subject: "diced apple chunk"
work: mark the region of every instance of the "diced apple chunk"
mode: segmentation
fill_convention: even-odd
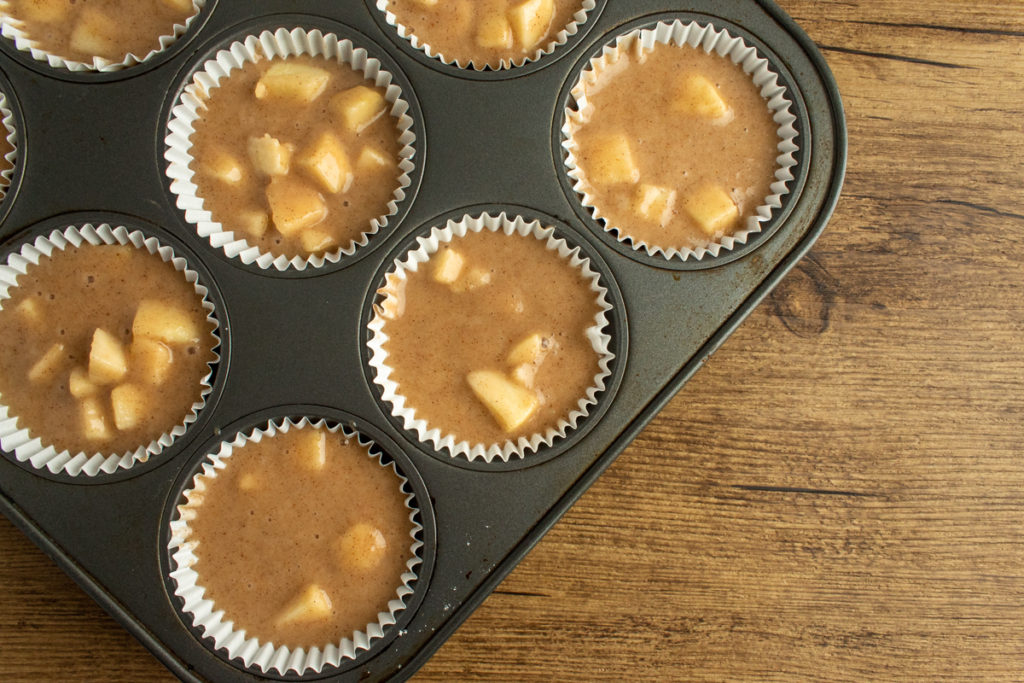
[[[363,85],[358,85],[332,97],[330,104],[331,111],[340,119],[347,130],[357,134],[361,132],[379,118],[387,110],[387,102],[385,98],[377,89]]]
[[[477,267],[472,267],[464,275],[451,285],[453,291],[457,293],[462,293],[475,290],[479,288],[490,284],[492,280],[492,276],[490,271]]]
[[[332,602],[328,594],[322,588],[315,584],[311,584],[304,589],[301,594],[285,607],[276,620],[278,626],[282,626],[295,623],[306,623],[312,621],[324,620],[332,614]]]
[[[192,0],[162,0],[163,4],[168,7],[168,8],[179,12],[191,14],[194,10],[194,6]]]
[[[526,306],[524,298],[521,293],[517,291],[506,293],[506,304],[505,308],[508,314],[513,315],[522,315],[526,310]]]
[[[634,198],[633,207],[635,214],[660,226],[666,225],[671,218],[674,211],[677,195],[674,189],[647,184],[640,184]]]
[[[119,27],[116,20],[104,12],[90,7],[84,7],[78,17],[78,20],[69,38],[69,44],[72,50],[88,55],[113,59],[118,57],[121,51],[118,46]]]
[[[448,248],[441,252],[438,256],[432,272],[433,281],[443,284],[449,285],[455,282],[459,277],[462,271],[464,263],[464,259],[462,255],[454,249]]]
[[[202,332],[202,327],[198,320],[188,311],[172,303],[151,299],[143,299],[137,308],[132,327],[133,338],[143,337],[157,340],[170,344],[185,344],[199,342]]]
[[[730,229],[739,217],[739,211],[729,194],[724,191],[721,187],[713,185],[705,185],[685,198],[684,207],[687,212],[699,226],[701,230],[710,237]]]
[[[523,364],[542,361],[547,352],[551,346],[552,342],[551,338],[540,333],[533,333],[522,340],[511,350],[507,358],[508,365],[517,366]]]
[[[89,380],[100,385],[112,384],[121,380],[128,372],[127,356],[123,344],[115,337],[102,328],[97,328],[94,333],[90,349],[88,368]]]
[[[327,448],[327,432],[321,429],[307,428],[300,431],[296,455],[301,466],[310,471],[322,471],[326,464]]]
[[[254,473],[248,472],[240,475],[238,482],[238,488],[243,491],[248,492],[259,490],[261,487],[259,478]]]
[[[255,85],[254,94],[257,99],[281,99],[303,104],[310,104],[323,93],[327,86],[331,76],[327,70],[305,64],[287,61],[280,61],[269,68]]]
[[[622,133],[615,133],[598,138],[594,143],[594,147],[590,155],[588,167],[589,171],[588,176],[594,183],[603,184],[637,183],[640,178],[640,172],[634,160],[628,137]]]
[[[539,401],[533,393],[505,377],[502,373],[488,370],[470,372],[466,379],[474,393],[490,412],[504,431],[511,433],[528,421],[539,407]]]
[[[174,364],[174,351],[162,341],[146,337],[135,337],[131,343],[129,350],[130,364],[134,377],[150,385],[159,385],[164,383],[169,376]]]
[[[87,371],[81,367],[76,367],[72,369],[69,378],[69,391],[72,396],[76,398],[83,398],[94,395],[98,392],[99,388],[96,384],[89,379]]]
[[[275,228],[286,237],[294,235],[300,231],[318,224],[327,217],[328,208],[320,192],[304,181],[288,176],[275,176],[265,190]]]
[[[512,371],[511,376],[514,381],[526,388],[533,388],[535,378],[539,368],[539,364],[530,362],[532,363],[524,363],[515,367]]]
[[[405,309],[405,292],[406,280],[390,272],[386,277],[386,284],[377,291],[382,297],[381,302],[374,304],[374,309],[377,314],[389,320],[396,320],[401,317]]]
[[[253,167],[260,173],[267,176],[284,175],[289,172],[293,146],[289,144],[285,144],[268,134],[261,136],[250,138],[248,145],[248,154]]]
[[[517,42],[523,49],[530,49],[538,45],[548,33],[554,13],[554,0],[528,0],[512,7],[507,14]]]
[[[308,254],[315,254],[325,252],[334,248],[338,245],[337,239],[332,235],[314,227],[303,230],[299,235],[299,240],[303,250]]]
[[[88,397],[81,400],[79,407],[80,424],[83,436],[90,441],[105,441],[111,438],[112,432],[107,418],[103,410],[102,405],[97,397]]]
[[[221,149],[213,149],[203,163],[201,168],[204,173],[214,179],[231,186],[238,186],[244,180],[245,174],[241,162],[231,154]]]
[[[681,81],[672,107],[677,111],[694,116],[717,119],[727,116],[731,112],[729,107],[714,84],[702,74],[690,74]]]
[[[238,213],[232,223],[233,227],[237,228],[252,237],[258,239],[267,233],[270,222],[270,216],[266,211],[254,210],[246,210]]]
[[[66,358],[65,349],[64,344],[54,343],[32,366],[28,372],[28,380],[33,383],[47,382],[52,380],[55,376]]]
[[[42,321],[42,313],[36,298],[26,298],[14,308],[15,312],[24,320],[33,326],[39,325]]]
[[[147,392],[140,387],[130,384],[125,384],[115,387],[111,392],[111,402],[114,424],[119,431],[126,431],[136,428],[148,414],[150,406]]]
[[[376,568],[384,557],[387,549],[387,542],[385,537],[379,529],[373,525],[365,522],[359,522],[350,527],[338,541],[338,551],[342,565],[347,568],[362,571],[367,571]]]
[[[364,146],[361,151],[356,164],[358,170],[365,172],[371,172],[395,167],[395,161],[390,158],[382,151],[376,147]]]
[[[18,0],[17,7],[26,20],[44,23],[50,23],[66,20],[72,8],[68,0]]]
[[[499,15],[490,15],[481,18],[476,37],[477,44],[485,48],[507,50],[513,47],[513,37],[512,26],[506,17]]]
[[[35,327],[42,322],[42,313],[38,301],[34,298],[26,298],[17,305],[14,309],[17,314],[25,321]]]
[[[343,144],[337,136],[328,131],[320,135],[312,146],[304,151],[299,160],[300,165],[321,187],[325,191],[333,194],[349,191],[354,180],[351,164]]]

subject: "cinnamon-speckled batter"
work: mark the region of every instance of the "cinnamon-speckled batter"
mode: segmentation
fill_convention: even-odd
[[[208,364],[214,360],[212,325],[195,289],[172,265],[143,250],[129,246],[87,245],[55,251],[20,277],[0,312],[0,400],[31,434],[61,451],[123,453],[145,445],[182,423],[203,391],[201,381],[209,372]],[[164,342],[152,340],[149,347],[134,345],[133,322],[143,300],[165,303],[186,315],[199,336],[193,342]],[[93,387],[86,396],[73,396],[69,385],[72,372],[77,370],[88,375],[92,342],[97,328],[103,329],[121,343],[127,358],[128,373],[121,379]],[[137,386],[145,400],[145,420],[131,429],[117,429],[112,412],[112,391],[123,385]],[[88,438],[83,430],[82,405],[87,400],[96,404],[110,438]],[[143,356],[153,349],[169,362],[160,382],[153,382]],[[33,375],[32,370],[55,347],[52,366],[45,363]]]
[[[377,622],[377,612],[387,612],[412,555],[411,523],[400,481],[390,466],[384,468],[357,440],[308,425],[235,448],[216,477],[205,478],[205,490],[190,493],[188,507],[195,510],[189,540],[197,542],[195,571],[207,597],[246,635],[292,648],[325,647]],[[302,612],[303,596],[312,586],[327,596],[324,613]]]
[[[487,21],[499,21],[507,17],[510,10],[519,5],[524,4],[524,0],[444,0],[428,7],[420,0],[389,0],[387,10],[395,15],[398,23],[405,26],[423,43],[429,45],[434,53],[442,55],[445,59],[465,64],[471,62],[478,68],[489,67],[498,68],[503,61],[509,62],[534,55],[538,49],[545,49],[573,20],[573,16],[583,8],[582,0],[554,0],[551,19],[544,23],[542,37],[526,45],[513,33],[508,32],[503,25],[487,37]]]
[[[431,427],[474,444],[504,443],[509,439],[544,432],[574,411],[599,372],[598,355],[585,332],[594,326],[599,309],[597,295],[579,271],[535,237],[484,230],[456,238],[409,275],[403,291],[404,307],[395,319],[386,321],[382,331],[389,337],[384,346],[398,393],[407,398],[407,405]],[[535,332],[554,341],[527,388],[537,396],[541,406],[529,420],[511,432],[504,430],[466,382],[469,373],[488,369],[511,376],[514,371],[507,358],[514,345]],[[432,267],[447,250],[456,250],[465,261],[461,276],[452,286],[434,280]],[[489,282],[471,289],[475,271],[484,274]]]
[[[400,149],[397,120],[386,111],[359,133],[347,130],[331,105],[333,97],[356,86],[366,86],[383,95],[383,91],[350,67],[330,60],[305,56],[248,63],[228,76],[211,93],[194,126],[191,168],[196,171],[197,194],[215,221],[264,252],[289,257],[328,252],[348,246],[370,228],[371,220],[389,214],[388,204],[399,184],[398,155]],[[293,150],[289,172],[281,176],[319,197],[326,209],[324,217],[309,228],[325,236],[309,244],[302,240],[303,230],[286,235],[276,226],[268,198],[268,187],[275,180],[254,170],[249,157],[250,140],[269,135]],[[325,70],[331,75],[324,91],[309,104],[278,98],[260,99],[254,95],[258,82],[271,67],[284,61]],[[338,137],[352,170],[352,185],[335,193],[322,189],[297,160],[327,131]],[[240,182],[227,184],[210,173],[209,161],[225,153],[238,161],[243,168]],[[359,163],[366,151],[375,162]]]
[[[152,51],[160,48],[159,37],[173,34],[175,24],[183,24],[196,12],[191,0],[6,0],[6,13],[21,26],[26,35],[44,51],[70,60],[91,63],[94,57],[100,57],[109,61],[120,62],[129,54],[142,58]]]
[[[691,192],[707,186],[721,187],[736,205],[739,214],[731,223],[731,232],[742,226],[769,194],[777,164],[778,128],[766,103],[748,75],[731,60],[693,48],[659,44],[639,57],[633,50],[623,51],[619,61],[599,76],[597,83],[586,91],[593,110],[587,122],[571,133],[578,146],[578,162],[586,189],[607,224],[650,245],[681,249],[703,247],[724,234],[707,235],[685,209],[685,199]],[[603,183],[589,177],[597,147],[608,135],[622,133],[629,141],[639,177],[638,182]],[[731,112],[721,118],[685,114],[674,105],[682,82],[691,74],[702,75],[715,85]],[[637,215],[635,206],[639,182],[672,189],[678,195],[666,224]]]

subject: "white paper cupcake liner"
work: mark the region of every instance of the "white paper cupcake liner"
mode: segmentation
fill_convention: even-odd
[[[552,53],[578,32],[596,6],[596,0],[584,0],[580,10],[574,14],[570,23],[555,35],[553,39],[531,54],[511,60],[503,59],[496,70],[503,70],[521,66],[537,61],[543,57]],[[394,28],[400,37],[409,41],[411,45],[431,58],[436,59],[447,65],[465,69],[472,69],[476,71],[483,71],[491,68],[486,63],[478,65],[473,61],[449,57],[439,52],[423,41],[408,27],[400,23],[394,13],[389,10],[389,0],[376,0],[376,8],[384,13],[385,21]]]
[[[396,215],[410,185],[416,137],[408,104],[390,72],[386,71],[379,60],[370,56],[366,49],[354,45],[350,40],[316,30],[280,28],[272,32],[268,30],[233,43],[202,65],[173,108],[166,138],[165,158],[169,163],[165,174],[171,181],[170,190],[177,197],[176,206],[184,212],[186,221],[194,226],[200,236],[207,238],[212,246],[222,249],[227,255],[265,270],[272,268],[282,271],[293,268],[301,272],[308,267],[319,268],[328,262],[335,263],[367,244],[371,237],[387,226],[391,217]],[[300,55],[319,57],[349,66],[383,89],[399,131],[399,175],[393,196],[387,205],[387,213],[370,220],[358,238],[330,253],[289,257],[265,252],[228,230],[205,209],[194,180],[191,136],[210,93],[233,71],[262,58],[284,58]]]
[[[12,149],[4,157],[10,167],[0,172],[0,199],[3,199],[10,187],[18,159],[19,143],[19,133],[15,125],[15,118],[5,93],[0,92],[0,122],[7,133],[6,138]]]
[[[170,33],[160,36],[158,40],[158,48],[141,55],[129,53],[120,61],[112,61],[99,57],[94,57],[92,62],[79,62],[48,52],[40,47],[26,32],[25,23],[10,14],[11,4],[9,0],[0,0],[0,34],[12,41],[18,50],[29,53],[35,60],[46,63],[53,68],[82,73],[95,72],[106,73],[119,71],[142,63],[154,57],[167,49],[187,32],[206,4],[206,0],[192,0],[194,13],[183,23],[173,25]]]
[[[53,231],[24,244],[18,252],[10,254],[6,262],[0,265],[0,310],[18,285],[17,279],[56,251],[87,245],[130,245],[154,255],[171,264],[193,287],[208,315],[207,319],[213,326],[214,359],[208,364],[211,370],[201,379],[201,394],[182,421],[156,439],[131,451],[119,454],[60,451],[18,423],[18,419],[3,402],[0,394],[0,448],[20,462],[29,464],[36,469],[46,469],[55,474],[62,472],[71,476],[108,474],[131,467],[160,453],[187,431],[205,405],[211,386],[212,367],[219,361],[219,325],[208,289],[199,282],[199,274],[189,268],[186,259],[175,254],[172,248],[161,244],[157,238],[122,226],[112,227],[106,223],[96,226],[86,224]]]
[[[700,260],[708,256],[713,257],[744,244],[770,221],[774,212],[782,207],[782,198],[789,193],[797,162],[797,118],[787,91],[768,59],[739,37],[734,37],[725,29],[718,30],[712,25],[678,21],[662,22],[651,28],[637,29],[621,35],[603,48],[600,54],[592,58],[570,93],[572,103],[565,112],[566,119],[562,129],[565,168],[580,201],[605,228],[621,242],[630,245],[633,250],[669,260]],[[573,137],[574,132],[588,121],[594,109],[587,97],[588,89],[599,83],[603,71],[612,68],[627,52],[640,53],[649,51],[659,44],[687,47],[716,53],[742,67],[759,90],[778,125],[779,142],[775,180],[770,186],[770,193],[740,229],[704,247],[682,249],[663,245],[651,244],[629,235],[628,228],[609,224],[596,204],[589,185],[577,164],[578,147]]]
[[[413,585],[418,576],[417,569],[423,561],[420,554],[423,544],[417,537],[423,531],[411,486],[393,462],[381,465],[393,471],[404,494],[411,524],[409,558],[394,597],[378,615],[378,620],[367,624],[363,630],[344,635],[336,642],[296,650],[247,636],[246,631],[207,598],[199,576],[193,568],[198,559],[195,553],[197,547],[189,523],[198,515],[207,480],[217,477],[236,448],[295,429],[324,427],[332,433],[340,432],[348,438],[355,438],[367,451],[367,456],[380,460],[382,453],[375,453],[375,444],[360,434],[340,426],[328,426],[326,421],[303,418],[297,421],[288,418],[271,422],[265,427],[236,435],[232,441],[222,443],[217,452],[209,454],[184,494],[187,503],[177,506],[177,515],[170,525],[171,577],[176,584],[175,595],[184,601],[181,610],[191,618],[193,626],[203,632],[204,637],[212,640],[216,649],[225,651],[230,659],[240,659],[246,667],[255,667],[265,673],[276,671],[283,676],[291,670],[301,675],[311,671],[319,674],[325,666],[338,666],[357,657],[383,635],[386,628],[395,624],[399,613],[406,608],[406,602],[415,592]]]
[[[614,354],[611,350],[612,339],[607,329],[611,325],[607,313],[613,308],[599,273],[591,267],[590,259],[583,255],[579,247],[574,247],[554,234],[554,229],[518,216],[509,217],[504,212],[497,216],[485,213],[475,217],[467,216],[457,221],[450,219],[444,227],[434,227],[428,235],[417,240],[417,246],[396,262],[387,275],[388,282],[403,281],[439,250],[440,246],[468,233],[486,230],[535,238],[544,242],[548,250],[555,252],[572,267],[579,270],[593,291],[600,310],[594,317],[594,324],[586,330],[586,335],[598,357],[598,372],[573,411],[543,432],[495,444],[472,443],[462,440],[417,416],[415,407],[408,404],[399,387],[391,378],[392,372],[384,345],[389,338],[386,332],[387,319],[377,312],[369,323],[369,364],[375,372],[374,381],[381,391],[381,397],[391,408],[391,414],[402,422],[405,429],[414,431],[421,442],[430,444],[439,452],[446,451],[453,457],[464,457],[471,461],[479,459],[489,463],[496,459],[503,461],[520,458],[545,446],[549,447],[576,427],[598,401],[598,396],[605,388]]]

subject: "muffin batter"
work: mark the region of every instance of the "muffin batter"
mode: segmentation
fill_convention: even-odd
[[[209,372],[208,364],[214,360],[212,326],[195,290],[173,266],[143,250],[129,246],[85,245],[58,250],[22,275],[0,313],[0,400],[30,433],[60,451],[122,453],[144,446],[182,422],[202,393],[202,380]]]
[[[411,524],[399,478],[353,439],[308,425],[235,448],[216,477],[203,478],[206,490],[189,493],[191,541],[197,541],[195,570],[208,598],[250,637],[295,649],[336,643],[378,620],[377,613],[388,610],[388,602],[395,597],[411,554]]]
[[[598,354],[586,336],[600,310],[595,293],[579,272],[537,238],[484,230],[454,239],[407,277],[404,287],[390,291],[378,311],[387,318],[382,331],[389,337],[383,346],[399,394],[407,398],[407,405],[431,427],[474,444],[493,444],[546,431],[574,411],[599,372]]]
[[[73,61],[92,63],[94,56],[120,63],[129,53],[140,58],[160,48],[159,37],[173,34],[175,25],[185,23],[196,11],[191,0],[151,0],[143,3],[138,0],[7,0],[8,14],[41,50]]]
[[[777,163],[778,132],[769,108],[748,75],[731,60],[693,48],[659,44],[639,57],[634,51],[623,51],[618,62],[608,68],[586,92],[592,108],[585,123],[571,132],[584,189],[606,224],[650,245],[680,249],[703,247],[742,227],[769,194]]]
[[[290,257],[329,252],[348,246],[370,228],[372,220],[388,214],[388,204],[399,184],[399,131],[382,90],[348,66],[320,58],[304,56],[248,63],[228,76],[211,93],[194,126],[192,155],[197,193],[215,221],[265,252]]]
[[[582,0],[447,0],[440,2],[425,0],[388,0],[387,9],[422,42],[446,59],[464,64],[471,63],[477,68],[499,68],[502,63],[533,56],[539,50],[545,49],[572,21],[574,15],[582,9]]]

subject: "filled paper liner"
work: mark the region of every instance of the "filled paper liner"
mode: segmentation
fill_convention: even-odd
[[[386,276],[387,284],[378,291],[378,302],[374,307],[375,313],[368,326],[370,333],[368,344],[370,351],[369,364],[375,373],[374,382],[379,387],[383,401],[390,405],[390,413],[402,422],[405,429],[414,431],[421,442],[430,444],[438,451],[447,451],[451,456],[490,462],[497,458],[502,461],[523,457],[545,446],[549,447],[576,427],[598,401],[598,396],[605,388],[614,354],[611,350],[612,338],[606,329],[611,325],[607,314],[612,308],[598,272],[591,267],[590,260],[580,250],[555,235],[554,228],[543,226],[539,221],[503,214],[496,216],[485,213],[475,217],[467,216],[458,221],[450,220],[442,227],[434,227],[427,236],[418,238],[416,247],[396,262]],[[388,290],[404,283],[409,273],[417,271],[442,245],[467,234],[484,230],[538,239],[567,262],[568,266],[578,269],[593,293],[600,309],[585,335],[598,356],[597,371],[591,384],[579,399],[575,410],[542,432],[495,444],[471,443],[464,440],[458,441],[440,425],[432,425],[417,416],[415,406],[408,405],[398,386],[391,378],[392,372],[384,345],[387,341],[387,319],[382,313],[382,305],[389,295]]]
[[[397,17],[389,8],[389,0],[376,0],[376,8],[384,13],[385,21],[394,28],[400,37],[409,41],[411,45],[431,58],[437,59],[446,65],[478,71],[490,70],[503,70],[522,66],[536,61],[552,53],[578,32],[596,6],[596,0],[583,0],[580,9],[573,16],[571,21],[549,41],[532,53],[511,60],[503,59],[497,69],[486,64],[476,64],[474,60],[467,60],[444,55],[419,38],[410,28],[399,22]]]
[[[165,174],[171,180],[170,189],[177,198],[176,204],[201,237],[207,238],[212,246],[222,249],[227,255],[265,270],[272,268],[282,271],[291,268],[302,271],[308,267],[319,268],[328,262],[335,263],[367,244],[370,238],[388,225],[390,217],[396,215],[410,185],[416,137],[408,104],[390,72],[386,71],[379,60],[370,56],[367,50],[331,33],[324,35],[320,30],[280,29],[246,37],[217,52],[213,58],[205,62],[185,88],[173,109],[167,132],[165,158],[169,163]],[[385,91],[385,97],[390,106],[389,113],[397,125],[400,146],[397,185],[383,215],[370,219],[358,238],[332,252],[292,257],[265,252],[242,237],[228,230],[205,209],[194,180],[191,136],[210,93],[235,70],[263,58],[273,59],[309,55],[347,65]]]
[[[159,36],[158,47],[142,55],[127,53],[121,61],[113,61],[97,56],[90,62],[80,62],[51,53],[41,48],[26,31],[26,24],[11,14],[11,0],[0,0],[0,33],[12,41],[18,50],[29,53],[35,60],[46,63],[53,68],[82,73],[95,72],[106,73],[119,71],[142,63],[165,51],[186,33],[206,4],[206,0],[192,0],[193,13],[182,23],[172,25],[170,33]]]
[[[10,187],[18,159],[19,134],[15,126],[15,118],[5,93],[0,92],[0,122],[7,133],[6,139],[12,150],[3,156],[9,167],[0,172],[0,199],[3,199]]]
[[[81,452],[59,451],[27,428],[18,424],[18,419],[3,402],[0,394],[0,448],[22,463],[27,462],[36,469],[46,469],[55,474],[62,472],[71,476],[108,474],[131,467],[160,453],[186,432],[205,405],[211,386],[212,367],[218,362],[219,328],[214,306],[208,295],[208,289],[199,282],[199,274],[189,268],[186,259],[175,254],[172,248],[161,244],[157,238],[120,226],[84,224],[54,231],[24,244],[19,251],[12,253],[0,267],[0,311],[17,285],[18,278],[57,250],[73,249],[83,245],[130,245],[154,255],[171,264],[193,287],[208,314],[207,319],[213,326],[211,343],[215,358],[208,364],[211,370],[202,378],[199,396],[181,422],[149,443],[124,453]]]
[[[420,553],[423,543],[417,537],[423,529],[411,487],[394,462],[383,463],[383,455],[372,441],[346,427],[328,426],[325,420],[312,421],[306,417],[298,421],[288,418],[271,422],[265,427],[236,435],[232,441],[222,443],[217,451],[208,455],[183,496],[187,502],[177,507],[177,515],[170,524],[171,577],[176,585],[175,593],[183,602],[182,611],[191,618],[193,626],[203,632],[204,637],[212,640],[215,648],[224,651],[231,660],[240,659],[246,667],[254,667],[266,673],[276,670],[282,676],[293,670],[301,676],[309,671],[320,673],[325,666],[339,666],[346,660],[353,660],[385,634],[385,629],[397,623],[397,615],[406,608],[406,600],[414,593],[418,567],[423,562]],[[363,630],[339,635],[339,641],[295,650],[247,636],[244,626],[236,624],[206,596],[200,577],[195,570],[197,541],[191,538],[192,531],[189,524],[200,512],[207,481],[217,477],[219,471],[224,469],[235,448],[296,429],[320,427],[356,440],[367,451],[367,455],[394,472],[409,511],[410,531],[409,558],[393,597],[378,615],[378,620],[367,624]]]
[[[782,205],[782,198],[789,193],[797,160],[795,155],[799,148],[795,141],[798,134],[792,101],[769,61],[741,38],[732,36],[726,29],[718,30],[712,25],[677,20],[671,23],[661,22],[651,28],[637,29],[620,36],[603,48],[600,54],[592,58],[570,93],[571,102],[565,113],[566,118],[562,131],[566,171],[581,202],[603,226],[621,242],[630,245],[632,249],[670,260],[700,260],[708,256],[713,257],[742,245],[752,236],[760,232]],[[742,67],[759,90],[778,125],[778,152],[774,183],[770,185],[770,193],[741,228],[705,246],[680,248],[648,243],[630,235],[628,227],[609,224],[595,202],[584,174],[577,164],[578,147],[573,137],[574,132],[587,123],[595,108],[587,96],[588,89],[599,85],[604,72],[614,73],[614,68],[622,56],[630,52],[638,54],[652,50],[658,43],[683,48],[702,49],[708,53],[714,52]]]

